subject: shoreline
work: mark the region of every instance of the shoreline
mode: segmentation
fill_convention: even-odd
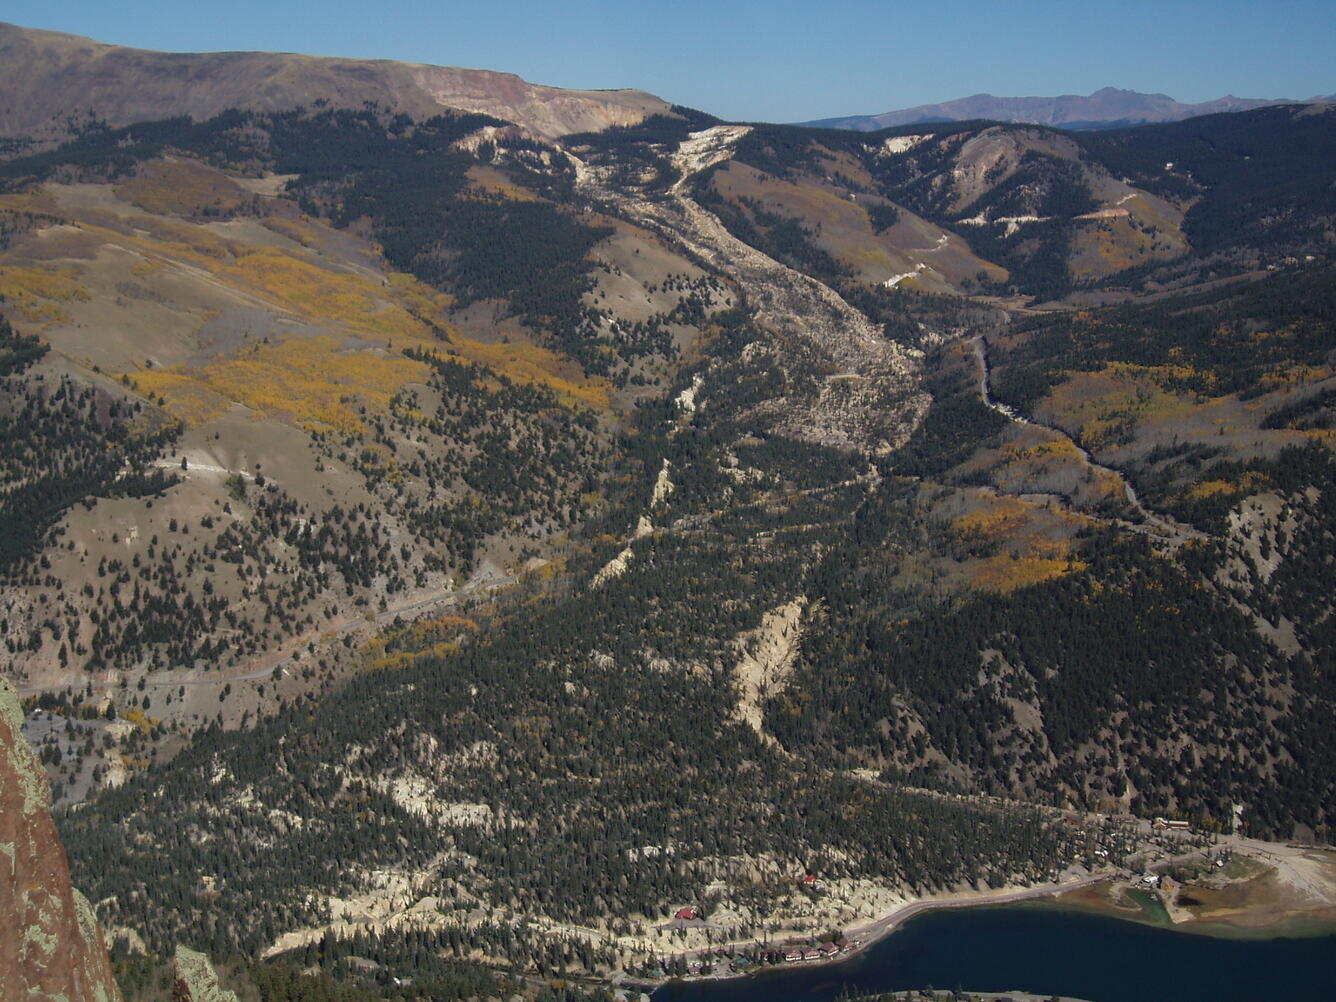
[[[1044,884],[1021,888],[1005,887],[983,892],[959,892],[935,898],[925,898],[905,902],[892,911],[874,920],[846,930],[845,935],[852,942],[843,952],[826,958],[763,965],[738,973],[726,975],[704,974],[648,980],[628,977],[619,985],[643,987],[653,991],[673,982],[688,983],[747,979],[768,972],[837,966],[853,959],[888,937],[913,918],[930,912],[1016,904],[1031,900],[1039,901],[1116,878],[1106,873],[1086,877],[1060,884]],[[699,956],[742,943],[733,943],[703,951],[692,951],[681,956]]]
[[[998,906],[1056,897],[1066,892],[1092,886],[1110,879],[1116,879],[1117,874],[1100,874],[1062,883],[1041,884],[1023,888],[1005,887],[983,892],[965,892],[934,898],[925,898],[908,902],[886,915],[846,932],[850,939],[858,936],[858,945],[832,961],[851,957],[893,934],[900,927],[918,915],[934,911],[976,907]]]
[[[651,992],[672,982],[727,981],[745,979],[777,971],[834,967],[851,960],[891,935],[915,917],[935,911],[1026,905],[1058,911],[1068,911],[1125,921],[1166,931],[1216,939],[1262,940],[1324,937],[1336,934],[1336,902],[1328,902],[1325,907],[1287,908],[1270,915],[1266,905],[1258,902],[1229,916],[1195,918],[1184,921],[1156,917],[1145,908],[1120,906],[1113,900],[1061,900],[1066,894],[1113,884],[1131,877],[1127,870],[1112,870],[1060,883],[1048,883],[1024,887],[1006,887],[980,892],[960,892],[905,902],[881,917],[844,931],[851,945],[837,955],[817,959],[762,965],[737,973],[692,975],[651,980],[628,979],[621,984],[640,986]],[[702,957],[722,948],[744,945],[738,942],[706,951],[691,951],[682,957]],[[1283,845],[1250,840],[1252,850]]]
[[[1291,909],[1283,913],[1257,921],[1247,921],[1247,909],[1229,916],[1193,918],[1175,922],[1162,906],[1163,918],[1144,907],[1133,908],[1120,905],[1111,900],[1106,902],[1060,900],[1065,891],[1054,895],[1049,900],[1035,899],[1033,907],[1116,919],[1162,930],[1222,940],[1255,940],[1320,938],[1336,934],[1336,908],[1328,908],[1329,915],[1322,915],[1318,909]]]

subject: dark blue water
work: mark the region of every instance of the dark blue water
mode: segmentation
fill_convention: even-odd
[[[750,978],[668,985],[653,993],[653,1002],[830,1002],[847,986],[851,992],[884,992],[927,987],[981,991],[1019,990],[1076,997],[1097,1002],[1253,1002],[1268,998],[1336,1000],[1336,936],[1283,939],[1227,939],[1195,935],[1094,915],[1015,906],[932,912],[916,917],[895,933],[842,964],[829,966],[791,966],[768,969]]]

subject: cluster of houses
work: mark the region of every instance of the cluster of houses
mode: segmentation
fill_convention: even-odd
[[[784,962],[789,963],[830,959],[847,951],[852,947],[850,943],[844,936],[837,939],[813,944],[790,946],[785,949],[784,956]]]
[[[857,948],[861,941],[851,941],[841,934],[832,934],[829,939],[798,941],[792,940],[781,945],[765,944],[759,941],[749,947],[723,946],[701,952],[694,957],[661,958],[659,968],[645,972],[649,977],[674,976],[699,976],[712,972],[717,975],[730,973],[737,974],[755,965],[825,961],[838,957]],[[683,906],[675,911],[673,918],[679,922],[705,922],[702,914],[696,906]]]
[[[725,962],[728,966],[723,970],[736,974],[754,965],[760,965],[825,961],[838,957],[856,948],[858,943],[841,936],[829,941],[795,943],[791,942],[775,949],[758,943],[754,947],[737,950],[722,947],[700,955],[683,964],[683,973],[693,976],[709,973],[716,961]],[[666,957],[662,962],[664,970],[671,972],[674,963]],[[714,968],[716,974],[720,973],[720,968]]]

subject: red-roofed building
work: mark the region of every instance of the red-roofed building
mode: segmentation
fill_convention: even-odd
[[[694,920],[698,918],[698,914],[695,908],[690,906],[686,906],[678,910],[675,914],[674,918],[680,920]]]

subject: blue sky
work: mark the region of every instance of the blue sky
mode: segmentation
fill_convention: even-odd
[[[1194,102],[1224,96],[1307,98],[1336,91],[1336,0],[1261,3],[1127,0],[1116,4],[1012,0],[919,0],[915,3],[838,0],[824,4],[779,0],[684,0],[673,5],[601,0],[461,2],[418,0],[381,4],[325,0],[230,0],[226,3],[168,0],[6,0],[0,18],[20,25],[71,32],[118,44],[176,51],[255,49],[413,61],[514,71],[530,81],[568,87],[638,87],[727,118],[784,121],[883,111],[985,92],[1007,96],[1088,93],[1106,85],[1164,94]]]

